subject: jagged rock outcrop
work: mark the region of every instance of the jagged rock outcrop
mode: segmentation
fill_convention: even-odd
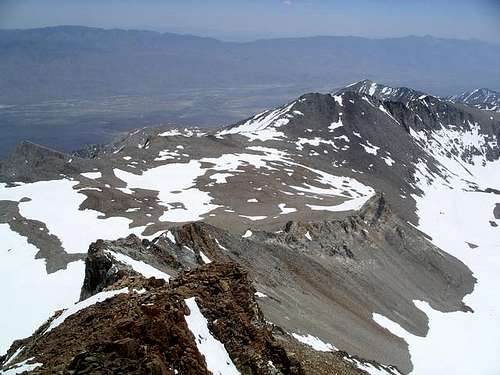
[[[130,261],[143,263],[170,276],[175,276],[182,270],[195,268],[206,263],[203,258],[208,255],[211,260],[227,261],[231,259],[221,253],[213,235],[215,228],[201,223],[194,223],[180,227],[171,229],[152,240],[141,239],[132,234],[125,238],[114,241],[99,240],[91,244],[85,261],[86,265],[86,271],[81,293],[81,301],[103,290],[126,276],[135,276],[139,274],[130,263]]]
[[[242,374],[304,374],[300,363],[292,357],[274,340],[254,297],[254,289],[245,271],[234,263],[212,263],[181,274],[169,284],[162,280],[125,276],[107,291],[128,286],[129,290],[83,309],[69,316],[59,325],[51,329],[54,320],[50,321],[39,329],[31,338],[16,342],[7,355],[13,365],[26,360],[42,364],[31,373],[40,374],[50,372],[84,374],[98,373],[163,374],[209,374],[205,360],[197,347],[197,341],[202,342],[204,338],[194,337],[184,318],[191,313],[183,301],[194,296],[203,316],[208,320],[208,327],[216,339],[223,343],[233,362]],[[87,264],[90,268],[96,264]]]
[[[105,289],[123,277],[140,275],[140,273],[134,270],[126,260],[130,259],[147,264],[168,274],[176,273],[181,269],[181,265],[175,258],[171,246],[159,246],[145,239],[143,241],[134,235],[129,235],[128,237],[114,241],[107,241],[99,240],[91,244],[86,259],[85,278],[83,284],[81,294],[81,301]],[[116,259],[118,255],[125,256],[124,260]]]

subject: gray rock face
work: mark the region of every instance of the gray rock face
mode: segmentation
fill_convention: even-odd
[[[127,276],[138,276],[139,274],[129,267],[117,261],[111,256],[107,254],[103,251],[103,241],[101,240],[91,245],[87,256],[85,260],[85,277],[82,288],[80,300],[84,300],[102,291],[120,279]]]
[[[0,163],[0,174],[7,180],[29,182],[59,178],[61,174],[66,175],[72,175],[82,172],[81,166],[88,163],[79,161],[79,160],[63,153],[26,141],[20,143],[14,152],[4,161]]]

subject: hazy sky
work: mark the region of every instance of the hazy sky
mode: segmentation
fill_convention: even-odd
[[[458,38],[475,38],[500,43],[500,0],[212,0],[0,0],[0,28],[25,28],[58,25],[84,25],[108,28],[136,28],[187,33],[217,37],[228,40],[242,40],[286,36],[334,35],[353,35],[377,37],[430,34],[436,36]]]

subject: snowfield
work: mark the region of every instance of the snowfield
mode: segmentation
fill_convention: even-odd
[[[313,336],[309,334],[305,335],[301,335],[296,333],[292,333],[292,335],[296,340],[313,348],[314,350],[327,352],[337,350],[334,346],[328,343],[323,342],[322,340],[317,337]]]
[[[0,224],[0,236],[2,240],[0,246],[0,293],[3,300],[0,315],[0,355],[5,353],[15,339],[28,337],[56,311],[71,304],[79,299],[80,291],[84,277],[84,261],[70,263],[67,268],[48,275],[46,271],[44,259],[34,259],[38,249],[27,242],[26,238],[10,230],[8,224]]]
[[[495,218],[493,212],[495,205],[500,203],[500,196],[493,193],[473,191],[464,180],[475,182],[481,190],[488,188],[500,189],[500,161],[487,162],[481,157],[477,157],[469,164],[454,158],[446,158],[437,147],[430,153],[435,154],[447,173],[448,182],[436,176],[424,176],[425,168],[420,164],[418,185],[425,193],[421,196],[415,196],[419,221],[418,228],[432,237],[432,242],[443,250],[456,257],[470,268],[478,280],[472,293],[464,298],[464,302],[475,311],[466,313],[461,312],[443,313],[435,310],[426,302],[414,301],[415,305],[429,317],[429,331],[427,337],[418,337],[406,331],[396,323],[381,315],[374,313],[373,320],[408,342],[415,375],[451,374],[460,375],[480,374],[485,375],[498,375],[500,371],[500,283],[500,229],[490,223],[495,223],[500,226],[500,220]],[[462,147],[482,147],[481,136],[473,136],[474,129]],[[453,136],[442,131],[439,135],[441,145],[448,139],[456,148],[456,142],[452,142]],[[469,244],[477,246],[473,249]]]
[[[194,187],[196,179],[200,176],[204,175],[205,171],[201,167],[200,161],[192,160],[187,163],[176,163],[168,164],[147,170],[140,175],[135,174],[118,169],[114,169],[115,176],[127,183],[127,189],[139,188],[159,191],[159,199],[166,205],[171,202],[182,202],[185,208],[168,208],[160,218],[160,221],[181,222],[201,220],[203,215],[218,207],[218,206],[211,204],[212,199],[209,194]]]
[[[89,245],[97,239],[113,239],[133,233],[140,235],[145,228],[129,228],[130,220],[122,217],[100,218],[101,213],[93,210],[79,210],[80,206],[87,197],[74,188],[79,182],[66,179],[60,180],[43,181],[7,188],[4,184],[0,184],[0,200],[7,200],[19,202],[20,215],[28,219],[37,220],[45,224],[50,233],[58,237],[67,253],[86,253]],[[20,202],[23,197],[29,197],[28,201]],[[57,196],[57,202],[53,201]]]

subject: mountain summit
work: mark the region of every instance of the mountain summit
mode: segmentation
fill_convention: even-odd
[[[480,89],[476,89],[471,91],[467,91],[459,95],[449,97],[449,100],[456,102],[464,103],[468,105],[473,106],[480,109],[494,111],[500,111],[500,93],[486,88],[482,88]]]
[[[373,96],[383,101],[389,101],[400,102],[406,104],[411,101],[426,96],[427,94],[410,88],[402,87],[395,88],[377,83],[367,79],[352,84],[338,91],[338,93],[347,92],[354,92],[365,95]]]

